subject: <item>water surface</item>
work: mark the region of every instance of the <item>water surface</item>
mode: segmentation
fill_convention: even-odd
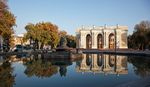
[[[83,58],[79,60],[74,61],[72,60],[58,60],[44,59],[39,55],[16,55],[8,57],[4,56],[2,57],[1,55],[0,60],[0,87],[114,87],[134,81],[148,77],[150,72],[150,59],[145,57],[133,56],[118,55],[102,54],[83,54]]]

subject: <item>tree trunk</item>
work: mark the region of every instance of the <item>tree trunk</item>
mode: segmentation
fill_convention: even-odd
[[[38,45],[39,45],[38,48],[40,51],[41,47],[41,42],[39,42]]]
[[[40,49],[43,49],[44,43],[41,43]]]
[[[141,50],[143,50],[143,45],[144,47],[143,43],[141,46]]]
[[[139,43],[138,46],[138,50],[140,50],[141,45]]]

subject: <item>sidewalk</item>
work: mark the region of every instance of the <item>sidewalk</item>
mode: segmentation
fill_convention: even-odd
[[[111,50],[107,49],[105,50],[91,49],[81,49],[83,53],[99,53],[110,54],[114,54],[127,55],[133,55],[146,56],[150,56],[150,50],[143,51],[139,50],[128,50],[130,49],[122,50],[118,49],[114,50],[115,49]]]

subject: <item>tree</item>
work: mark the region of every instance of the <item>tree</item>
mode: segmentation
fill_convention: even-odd
[[[148,21],[144,21],[140,22],[140,23],[135,25],[133,34],[131,34],[133,35],[128,37],[128,41],[130,45],[129,47],[134,48],[136,48],[142,50],[148,48],[150,45],[150,38],[149,40],[150,36],[150,22]]]
[[[31,39],[29,40],[31,41],[29,42],[34,41],[34,44],[33,48],[36,49],[37,47],[36,43],[37,45],[37,40],[39,37],[38,36],[38,32],[39,32],[34,24],[30,23],[29,24],[25,26],[25,28],[27,32],[24,37],[23,40]]]
[[[59,37],[65,37],[67,34],[67,32],[63,30],[64,31],[59,31]]]
[[[76,48],[76,40],[75,36],[71,35],[67,35],[66,37],[67,41],[67,46],[69,47]]]
[[[16,21],[15,17],[8,9],[8,7],[6,3],[6,0],[0,0],[0,31],[2,36],[4,40],[4,45],[8,46],[6,47],[9,48],[9,47],[12,42],[11,43],[12,34],[14,33],[13,28],[14,24],[15,26],[15,21]]]
[[[63,30],[64,31],[59,31],[59,33],[60,39],[61,37],[66,38],[67,42],[67,46],[70,47],[75,48],[76,46],[76,40],[75,36],[67,34],[67,32]]]
[[[43,23],[38,23],[34,24],[30,23],[28,25],[27,24],[25,28],[27,32],[27,34],[25,36],[26,39],[31,39],[39,46],[35,46],[39,49],[39,48],[42,49],[44,45],[51,45],[52,48],[55,48],[57,45],[59,41],[58,31],[58,27],[55,25],[49,22],[41,22]]]

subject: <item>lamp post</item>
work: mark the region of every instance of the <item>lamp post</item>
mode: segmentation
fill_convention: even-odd
[[[116,54],[116,49],[117,41],[116,43],[117,39],[116,34],[116,29],[114,30],[115,34],[115,52]]]

